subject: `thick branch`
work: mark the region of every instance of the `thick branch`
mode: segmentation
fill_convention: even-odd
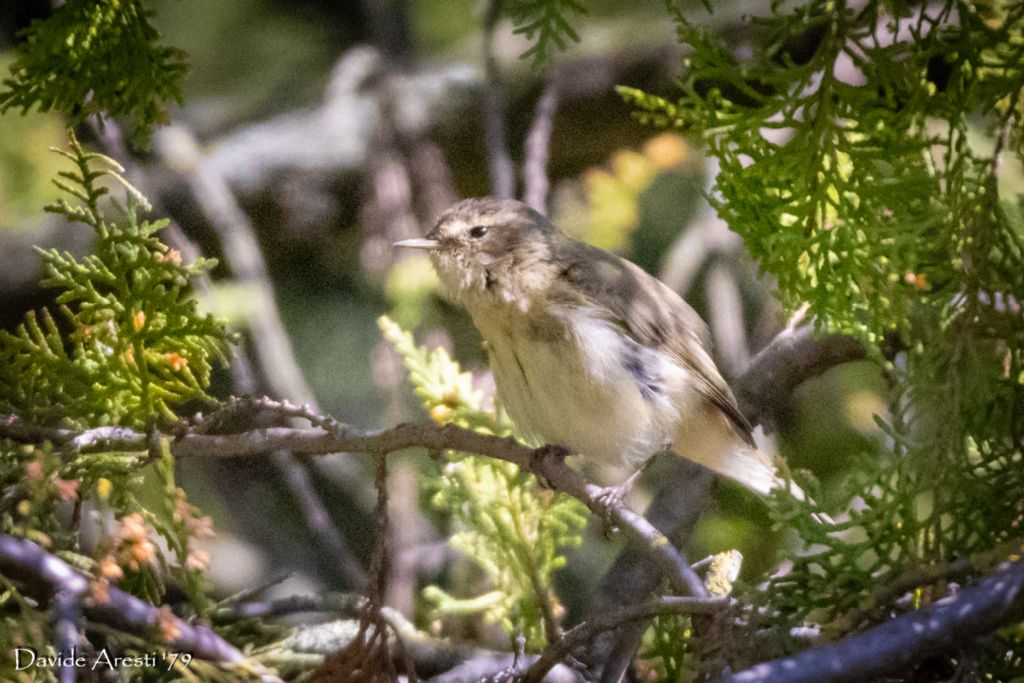
[[[983,580],[976,587],[960,590],[958,594],[830,645],[806,650],[790,657],[764,663],[720,679],[720,683],[834,683],[866,681],[906,671],[907,667],[928,657],[956,650],[1004,625],[1014,622],[1024,617],[1024,561],[1019,560],[1009,563],[1001,570]]]
[[[767,428],[771,425],[773,411],[790,396],[794,389],[801,383],[843,363],[864,359],[867,355],[864,346],[855,339],[841,335],[816,337],[812,326],[806,325],[795,329],[786,329],[775,337],[769,345],[755,356],[741,377],[734,385],[734,392],[742,412],[752,424],[761,424]]]
[[[175,650],[191,653],[202,659],[232,664],[241,664],[247,662],[245,655],[208,628],[190,624],[175,617],[169,617],[153,606],[111,585],[107,590],[109,596],[107,600],[94,599],[85,603],[84,612],[89,619],[128,632],[149,632],[158,628],[158,624],[171,619],[171,630],[178,634],[166,644]],[[43,601],[55,596],[62,609],[67,609],[68,599],[79,603],[89,590],[89,580],[67,564],[30,541],[0,534],[0,572],[24,585],[28,595]],[[278,681],[277,677],[265,675],[263,680]]]

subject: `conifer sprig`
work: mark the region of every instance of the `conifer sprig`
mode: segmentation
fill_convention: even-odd
[[[39,251],[44,263],[44,285],[61,290],[54,300],[61,315],[60,323],[47,309],[30,313],[14,333],[0,330],[0,402],[32,419],[43,422],[66,418],[85,424],[119,424],[138,427],[154,421],[166,423],[176,419],[173,409],[189,402],[210,400],[206,393],[214,361],[222,360],[229,337],[222,322],[199,312],[189,288],[189,277],[211,266],[207,259],[185,266],[179,253],[160,242],[155,233],[168,223],[144,218],[150,207],[143,196],[123,178],[119,164],[102,155],[85,151],[72,137],[68,151],[56,150],[74,163],[74,170],[62,171],[54,183],[71,198],[62,198],[46,209],[93,228],[96,240],[94,253],[81,258],[55,249]],[[126,201],[116,218],[110,218],[103,203],[109,192],[106,181],[110,179],[125,190]]]
[[[561,609],[553,589],[553,572],[565,564],[564,551],[580,544],[588,518],[585,507],[576,499],[541,489],[535,477],[520,471],[515,465],[488,458],[450,452],[438,471],[424,473],[420,479],[435,508],[450,516],[454,531],[449,542],[461,551],[486,575],[492,588],[488,593],[460,599],[433,585],[424,592],[437,615],[482,614],[488,620],[500,624],[511,637],[525,636],[528,649],[539,650],[557,632]],[[433,419],[498,435],[511,434],[512,426],[506,415],[486,407],[482,393],[473,388],[472,375],[463,371],[443,348],[430,350],[416,345],[411,335],[385,317],[378,321],[386,339],[393,344],[405,363],[414,390]]]
[[[36,20],[25,30],[16,61],[10,67],[11,76],[3,81],[4,88],[0,92],[0,113],[13,108],[26,112],[35,107],[42,111],[58,110],[69,116],[71,123],[77,124],[94,115],[127,116],[133,124],[132,137],[137,144],[146,145],[151,126],[167,121],[166,107],[169,102],[182,102],[180,81],[186,71],[185,56],[181,50],[158,45],[159,34],[147,19],[148,14],[140,0],[68,0],[57,5],[49,18]]]
[[[878,585],[913,569],[985,554],[1011,538],[1022,522],[1024,403],[1024,268],[1023,194],[999,182],[1000,162],[1015,152],[1020,162],[1023,3],[940,2],[918,10],[879,1],[860,6],[814,0],[794,6],[775,3],[757,29],[764,39],[750,58],[739,58],[725,40],[676,11],[681,41],[692,49],[677,100],[623,88],[622,94],[639,107],[642,121],[697,131],[721,165],[712,202],[778,284],[781,297],[791,308],[807,303],[822,327],[858,336],[887,370],[892,398],[887,416],[877,418],[886,438],[851,467],[849,479],[834,496],[850,506],[840,533],[812,522],[799,503],[778,498],[775,507],[779,528],[795,528],[808,550],[785,557],[792,569],[769,580],[768,590],[749,590],[742,601],[758,605],[751,622],[780,634],[782,649],[803,646],[785,635],[809,619],[821,623],[825,637],[835,637],[948,594],[944,581],[922,583],[914,601],[906,601],[907,590],[879,597]],[[1010,639],[995,638],[991,650],[977,655],[983,671],[997,679],[1020,652]]]

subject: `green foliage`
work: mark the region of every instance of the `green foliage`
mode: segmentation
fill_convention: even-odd
[[[188,286],[189,278],[211,266],[205,261],[183,266],[179,253],[160,242],[154,234],[168,223],[164,220],[150,221],[139,216],[149,211],[148,203],[121,175],[120,166],[105,156],[84,151],[73,138],[70,152],[58,151],[75,165],[73,170],[60,172],[56,184],[75,201],[61,200],[46,208],[92,228],[96,237],[95,253],[80,259],[57,250],[41,251],[45,274],[44,284],[61,290],[56,299],[61,315],[60,323],[47,309],[30,313],[14,333],[0,330],[0,405],[38,422],[51,423],[62,417],[88,425],[112,424],[136,426],[176,420],[173,408],[196,400],[210,400],[205,392],[214,360],[223,360],[228,335],[221,321],[199,314]],[[112,180],[126,188],[127,202],[118,220],[109,219],[100,202],[109,191],[102,181]]]
[[[147,427],[178,419],[172,410],[192,400],[206,400],[212,360],[223,357],[228,337],[222,323],[198,313],[187,280],[207,265],[182,266],[179,255],[158,241],[155,234],[167,221],[146,221],[139,215],[150,210],[145,198],[121,177],[121,169],[109,158],[85,151],[72,137],[69,152],[57,150],[74,168],[59,172],[58,187],[73,200],[60,200],[48,209],[91,227],[95,234],[95,253],[80,259],[57,251],[41,252],[45,268],[45,283],[60,290],[56,298],[62,317],[56,318],[46,310],[29,314],[15,332],[0,331],[0,408],[5,420],[27,424],[91,429],[103,425]],[[165,440],[156,438],[136,452],[78,451],[69,445],[56,450],[43,433],[33,445],[0,440],[0,533],[30,539],[91,577],[89,600],[103,602],[112,583],[154,604],[164,603],[168,583],[183,591],[188,599],[179,606],[192,617],[208,609],[203,572],[208,558],[194,543],[212,535],[212,526],[175,483],[175,461]],[[46,609],[24,598],[15,586],[0,577],[0,604],[2,612],[0,643],[32,644],[41,653],[53,653]],[[169,638],[155,628],[153,633],[107,633],[103,644],[128,652],[149,652]],[[78,512],[68,513],[87,504],[102,520],[86,552],[80,548]],[[110,182],[126,190],[127,202],[116,221],[107,214],[105,200]]]
[[[675,683],[684,683],[695,680],[696,663],[692,645],[692,626],[690,617],[679,615],[663,615],[655,618],[646,632],[642,641],[638,655],[640,661],[639,668],[641,672],[651,672],[643,678]]]
[[[482,613],[486,620],[499,623],[510,636],[525,636],[528,649],[540,649],[551,635],[549,629],[558,622],[562,610],[552,589],[552,573],[565,564],[564,551],[579,544],[587,519],[585,507],[577,500],[540,488],[535,477],[521,472],[514,464],[454,452],[447,456],[439,472],[421,477],[435,507],[449,515],[455,528],[449,543],[463,551],[488,578],[492,591],[469,599],[456,598],[433,585],[424,592],[438,616]],[[507,416],[487,408],[482,392],[472,387],[472,375],[463,372],[442,348],[430,350],[416,346],[411,335],[386,318],[379,319],[382,331],[404,360],[414,390],[433,419],[497,435],[509,435],[513,428]]]
[[[766,590],[747,590],[753,623],[779,632],[783,650],[800,646],[785,634],[807,621],[823,624],[825,636],[834,638],[947,594],[946,582],[925,582],[912,602],[906,589],[888,589],[898,576],[919,566],[971,558],[967,578],[988,571],[993,557],[1010,553],[1024,515],[1019,499],[1024,487],[1024,319],[1019,315],[1024,294],[1024,199],[1019,188],[1000,186],[1000,167],[1022,161],[1021,93],[1024,88],[1024,3],[932,3],[925,12],[896,3],[870,2],[861,9],[815,0],[794,7],[774,2],[771,15],[758,21],[756,32],[762,39],[749,59],[738,59],[724,40],[676,13],[681,41],[692,48],[678,101],[622,87],[622,94],[639,107],[642,121],[698,131],[721,166],[713,202],[778,284],[782,299],[791,309],[806,303],[821,327],[858,336],[885,365],[893,391],[888,417],[878,419],[887,437],[875,452],[865,453],[838,495],[851,512],[840,533],[811,521],[807,507],[779,495],[774,506],[779,527],[795,529],[806,547],[785,575],[772,577]],[[983,670],[995,677],[1008,675],[1020,646],[997,637],[982,655]]]
[[[523,53],[522,58],[532,58],[536,65],[549,59],[553,47],[564,50],[570,42],[578,42],[579,37],[569,22],[568,16],[583,14],[587,11],[584,3],[579,0],[509,0],[502,8],[515,24],[514,32],[527,37],[534,44]]]
[[[889,330],[907,334],[917,307],[955,296],[965,264],[1001,272],[1020,291],[1021,280],[1009,272],[1022,254],[1022,226],[1008,224],[997,194],[987,189],[992,155],[980,154],[967,144],[971,116],[980,112],[1002,129],[1013,119],[1024,74],[1018,46],[1022,29],[1009,17],[996,21],[964,6],[959,25],[949,18],[957,3],[946,3],[937,20],[887,16],[884,3],[872,3],[862,12],[818,0],[768,19],[763,32],[774,39],[742,63],[706,28],[692,25],[680,15],[680,39],[692,47],[681,99],[675,103],[630,89],[620,91],[650,114],[645,119],[699,130],[721,165],[715,205],[767,270],[779,278],[780,291],[791,308],[809,302],[812,312],[833,329],[856,334],[876,346]],[[898,20],[908,37],[892,38],[892,25]],[[994,252],[975,255],[972,245],[983,244]]]
[[[157,45],[159,35],[149,22],[140,0],[69,0],[54,10],[49,18],[35,21],[26,29],[17,60],[10,68],[11,77],[4,81],[5,90],[0,91],[0,112],[19,107],[23,113],[36,106],[41,111],[58,110],[68,115],[74,124],[93,114],[130,117],[134,125],[133,136],[137,143],[145,144],[150,126],[166,121],[167,102],[181,101],[180,81],[186,70],[181,50]]]

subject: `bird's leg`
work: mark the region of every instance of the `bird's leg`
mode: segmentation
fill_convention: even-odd
[[[611,516],[611,511],[614,506],[620,504],[630,491],[646,467],[641,466],[622,483],[618,485],[606,487],[595,497],[595,501],[603,511],[601,516],[604,526],[604,535],[609,538],[616,529]]]
[[[533,449],[530,460],[529,468],[534,474],[542,487],[548,489],[554,489],[551,483],[544,475],[542,462],[547,459],[554,458],[563,460],[573,452],[566,447],[556,444],[546,444],[537,448]]]

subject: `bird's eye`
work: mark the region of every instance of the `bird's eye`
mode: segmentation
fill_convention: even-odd
[[[478,225],[470,229],[468,233],[470,237],[476,239],[484,237],[487,233],[489,229],[488,226]]]

